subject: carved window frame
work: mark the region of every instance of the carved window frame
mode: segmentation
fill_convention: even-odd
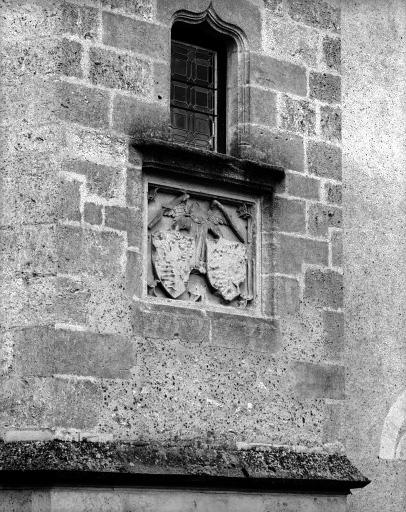
[[[172,15],[172,27],[176,24],[200,26],[205,23],[210,29],[218,34],[219,39],[225,46],[226,54],[225,58],[226,72],[226,82],[225,87],[226,91],[225,114],[225,136],[224,147],[221,152],[235,156],[239,156],[239,146],[249,143],[249,118],[250,114],[249,103],[249,60],[249,55],[247,39],[243,31],[234,25],[226,22],[219,17],[211,4],[204,12],[196,13],[185,10],[179,10]]]

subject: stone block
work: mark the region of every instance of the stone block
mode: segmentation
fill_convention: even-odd
[[[264,205],[263,214],[263,231],[268,232],[274,230],[288,232],[304,233],[306,228],[305,211],[305,202],[300,200],[275,197],[273,201]]]
[[[334,179],[340,181],[342,177],[342,153],[340,148],[338,147],[320,142],[313,141],[309,141],[307,154],[308,164],[308,169],[310,174],[314,174],[321,177]]]
[[[316,237],[326,237],[328,234],[328,230],[330,227],[337,228],[342,228],[342,210],[340,207],[330,206],[319,203],[312,203],[308,205],[308,230],[310,234]]]
[[[127,337],[110,334],[103,334],[81,331],[73,331],[48,327],[34,327],[21,330],[15,335],[14,356],[14,367],[16,374],[24,377],[49,376],[56,374],[63,374],[104,378],[129,378],[130,370],[135,363],[134,345]]]
[[[284,12],[283,5],[283,0],[265,0],[264,2],[265,8],[266,10],[276,16],[283,16],[283,10]]]
[[[323,61],[326,67],[330,69],[339,73],[341,72],[341,40],[338,38],[332,38],[329,36],[325,36],[322,43]]]
[[[148,20],[152,19],[153,15],[154,7],[154,2],[151,0],[102,0],[102,7],[111,9],[114,13],[117,10],[122,12],[125,14],[134,15],[141,18]]]
[[[2,379],[0,387],[0,420],[2,424],[7,423],[10,427],[25,428],[62,428],[91,429],[97,425],[102,403],[102,394],[99,384],[88,380],[56,377],[50,378],[32,378],[28,377],[21,379],[16,377]]]
[[[95,276],[116,276],[123,272],[124,239],[121,235],[115,232],[102,232],[70,226],[58,226],[58,256],[59,254],[58,267],[60,272],[71,274],[87,274]]]
[[[130,298],[136,297],[141,298],[145,292],[145,283],[143,277],[144,272],[143,265],[143,260],[142,256],[139,252],[133,251],[127,251],[127,257],[126,280],[126,292]]]
[[[58,43],[55,54],[57,70],[63,75],[81,78],[83,75],[81,64],[83,49],[81,44],[64,38]]]
[[[342,186],[343,185],[334,183],[328,182],[327,181],[324,185],[324,192],[327,202],[330,203],[338,205],[342,205]]]
[[[286,274],[296,275],[301,273],[303,263],[328,266],[328,244],[325,242],[302,238],[279,234],[277,238],[276,253],[275,257],[276,261],[276,272]]]
[[[341,360],[344,348],[344,317],[343,313],[325,310],[323,313],[324,339],[325,357],[330,360]]]
[[[280,110],[280,128],[306,135],[315,135],[316,115],[315,105],[313,103],[306,100],[298,100],[285,95],[282,98]]]
[[[323,270],[310,268],[306,270],[305,277],[305,287],[304,298],[314,303],[319,307],[325,307],[333,309],[338,309],[343,307],[343,275],[333,270]]]
[[[340,32],[340,21],[341,13],[340,9],[323,0],[287,0],[287,11],[289,15],[294,21],[301,22],[307,25],[321,29],[328,30],[334,32]]]
[[[295,173],[287,173],[286,178],[286,191],[290,196],[294,196],[300,198],[307,199],[311,199],[318,200],[320,193],[320,181],[317,179]]]
[[[345,370],[343,366],[337,365],[332,365],[316,364],[308,362],[296,361],[293,365],[292,370],[296,378],[295,389],[300,398],[308,398],[315,399],[326,398],[338,400],[343,400],[345,397]]]
[[[117,199],[122,195],[124,187],[124,174],[123,169],[99,164],[90,161],[75,159],[71,159],[67,158],[62,164],[62,170],[68,172],[75,173],[86,176],[86,188],[88,193],[96,195],[108,200],[111,199]]]
[[[130,167],[127,170],[126,202],[129,207],[141,207],[143,200],[144,189],[143,188],[143,175],[141,169]]]
[[[138,54],[143,54],[152,59],[160,59],[166,61],[170,61],[170,28],[164,26],[123,16],[110,12],[103,12],[103,43],[109,46],[136,52]]]
[[[116,95],[113,106],[113,128],[119,132],[139,137],[148,137],[166,139],[169,137],[170,122],[170,113],[169,106],[156,102],[150,103],[139,101],[129,97],[125,96]]]
[[[344,437],[343,429],[344,425],[345,413],[345,403],[334,402],[332,403],[326,403],[324,406],[325,410],[323,422],[323,438],[322,436],[323,443],[333,443],[342,442]]]
[[[309,79],[309,94],[311,98],[314,98],[327,103],[341,103],[341,79],[339,76],[325,73],[310,72]]]
[[[102,206],[98,204],[88,202],[84,204],[84,221],[90,224],[94,225],[98,225],[102,224],[103,217],[102,212]]]
[[[19,277],[25,276],[29,277],[51,275],[56,274],[56,266],[57,262],[55,241],[55,229],[53,225],[49,224],[41,224],[32,226],[16,226],[2,229],[0,239],[0,275],[12,277],[12,276]]]
[[[322,137],[330,142],[335,143],[341,143],[341,109],[328,106],[321,106],[320,111],[320,121],[321,131]]]
[[[317,67],[319,42],[319,34],[313,29],[274,17],[266,13],[264,20],[264,25],[263,34],[264,32],[263,44],[265,53],[273,57],[283,60],[292,61],[297,64],[312,67]]]
[[[81,183],[73,180],[68,180],[61,178],[59,194],[59,202],[58,215],[60,220],[81,221],[80,202],[80,189]]]
[[[142,213],[140,208],[113,206],[105,206],[105,225],[111,228],[127,232],[127,240],[129,246],[140,246],[142,241],[143,226],[142,219]]]
[[[166,62],[153,62],[153,83],[154,87],[153,96],[153,100],[163,103],[165,107],[165,105],[169,105],[170,97],[170,83],[171,79],[170,64],[169,60]]]
[[[152,72],[150,63],[137,57],[127,54],[122,54],[102,48],[91,48],[89,54],[90,67],[89,72],[89,77],[92,83],[115,89],[119,89],[127,91],[140,96],[150,96],[152,85]]]
[[[257,124],[261,124],[269,126],[276,126],[276,95],[275,93],[265,89],[254,87],[250,87],[250,104],[251,108],[250,117],[251,122]]]
[[[66,136],[64,142],[65,153],[67,158],[91,161],[95,163],[116,168],[121,168],[123,173],[128,156],[128,141],[124,138],[105,130],[97,130],[86,128],[76,125],[68,125],[65,132]]]
[[[0,323],[3,328],[8,328],[51,323],[55,321],[55,279],[53,276],[39,277],[32,277],[24,274],[23,278],[17,279],[2,279],[0,282],[0,292],[2,299],[0,313]]]
[[[56,116],[63,121],[78,123],[89,127],[100,128],[108,126],[109,104],[109,93],[99,89],[66,82],[58,82],[56,86],[56,99],[57,103],[56,112]]]
[[[99,17],[97,8],[82,5],[78,5],[66,2],[62,3],[61,13],[60,30],[88,40],[94,40],[98,38],[99,28]]]
[[[304,167],[304,159],[303,138],[297,135],[286,132],[274,132],[264,127],[250,125],[250,146],[241,146],[241,157],[260,160],[273,165],[281,166],[287,169],[303,172]]]
[[[343,247],[342,232],[336,232],[331,233],[331,247],[332,267],[342,267],[343,259]]]
[[[210,312],[209,316],[211,324],[211,344],[217,346],[233,349],[243,350],[249,352],[258,352],[273,353],[277,351],[279,347],[279,333],[277,325],[273,320],[250,316],[245,316],[235,315],[228,313]]]
[[[301,96],[307,96],[307,86],[306,69],[301,66],[280,60],[261,54],[256,54],[251,54],[250,69],[252,83],[272,89]]]
[[[60,323],[85,324],[87,319],[87,307],[90,296],[90,292],[88,287],[82,279],[62,276],[58,276],[56,286],[57,291],[55,309],[56,307],[56,321]]]
[[[268,315],[277,315],[281,317],[292,316],[297,316],[299,311],[301,294],[299,282],[296,278],[283,276],[264,276],[262,281],[263,283],[264,313]]]
[[[178,339],[185,342],[194,344],[209,343],[210,335],[210,322],[206,314],[203,310],[198,310],[173,306],[134,303],[133,308],[133,329],[136,334],[148,338],[152,338],[164,340],[169,340]]]

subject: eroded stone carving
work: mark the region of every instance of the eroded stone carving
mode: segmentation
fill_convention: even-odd
[[[254,282],[254,269],[255,253],[253,241],[254,221],[254,203],[244,202],[186,191],[182,191],[164,186],[150,185],[148,191],[148,294],[160,297],[206,303],[214,303],[242,307],[251,306],[255,295]]]

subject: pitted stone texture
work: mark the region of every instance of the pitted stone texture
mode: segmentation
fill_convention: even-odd
[[[297,64],[313,67],[317,67],[317,60],[319,35],[316,31],[310,28],[302,26],[275,18],[266,13],[263,36],[263,46],[266,54],[279,59],[293,62]]]
[[[21,378],[2,378],[0,389],[0,402],[1,406],[0,423],[13,428],[35,427],[40,428],[54,427],[85,429],[93,428],[97,423],[100,410],[101,390],[99,384],[86,380],[78,380],[67,378]]]
[[[154,2],[151,0],[102,0],[102,7],[110,9],[114,12],[118,11],[121,12],[139,17],[150,20],[153,16],[154,6]]]
[[[322,0],[288,0],[287,5],[287,9],[289,14],[293,20],[318,28],[328,30],[339,33],[341,24],[340,16],[341,12],[339,8],[335,7],[331,2]]]

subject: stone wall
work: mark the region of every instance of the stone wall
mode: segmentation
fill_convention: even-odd
[[[262,243],[272,246],[272,256],[261,276],[263,293],[269,306],[256,322],[236,315],[216,337],[216,319],[197,308],[168,307],[169,327],[155,324],[152,312],[141,330],[136,306],[143,297],[143,176],[140,157],[129,144],[134,135],[166,137],[169,108],[168,91],[170,20],[172,12],[185,6],[198,13],[208,7],[209,1],[181,2],[63,2],[35,0],[1,3],[2,96],[2,138],[3,142],[1,227],[2,289],[2,343],[1,430],[8,439],[69,438],[152,440],[194,439],[281,443],[313,447],[340,441],[335,425],[344,397],[341,235],[340,9],[324,2],[258,2],[242,0],[237,4],[219,0],[212,4],[219,16],[245,30],[250,51],[250,77],[245,86],[250,95],[249,144],[234,149],[235,154],[286,167],[287,176],[272,200],[265,199]],[[201,338],[190,334],[195,326],[208,332]],[[273,329],[258,330],[264,319]]]

